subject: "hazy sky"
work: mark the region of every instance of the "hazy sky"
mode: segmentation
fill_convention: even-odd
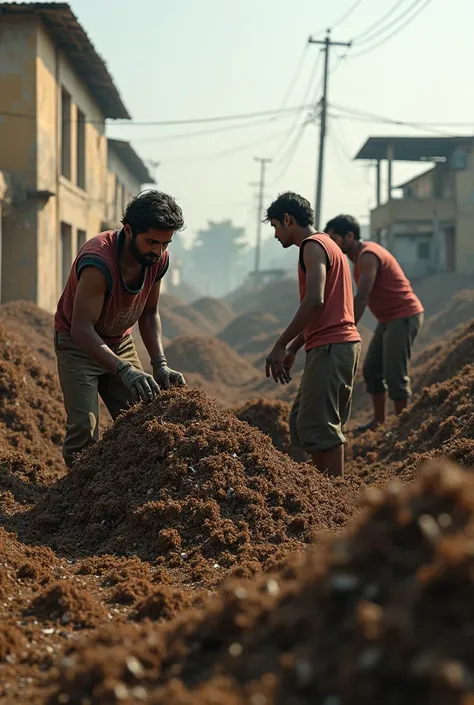
[[[71,6],[107,64],[135,121],[171,120],[260,111],[305,104],[319,97],[323,58],[317,46],[306,46],[309,34],[323,35],[325,28],[339,21],[355,0],[333,0],[329,4],[314,0],[195,0],[72,0]],[[254,156],[272,157],[274,161],[268,171],[267,202],[285,188],[299,191],[314,202],[318,126],[309,123],[298,140],[298,125],[307,118],[308,110],[298,114],[257,123],[253,121],[177,127],[110,126],[109,135],[130,140],[143,158],[162,162],[157,172],[159,187],[178,197],[185,211],[188,239],[210,219],[232,218],[238,225],[246,226],[250,242],[255,238],[255,187],[249,185],[259,178]],[[417,122],[467,122],[473,118],[474,98],[471,82],[474,6],[472,0],[425,0],[427,6],[410,24],[388,42],[364,56],[354,57],[357,52],[375,45],[376,38],[352,49],[330,77],[329,103],[398,120]],[[351,159],[369,135],[431,134],[401,126],[335,117],[329,123],[323,220],[343,210],[365,219],[374,200],[374,172]],[[415,4],[415,0],[361,0],[352,14],[333,31],[333,38],[346,41],[362,33],[398,4],[400,8],[387,19],[384,25]],[[395,165],[395,183],[427,167],[422,165]],[[452,134],[471,134],[470,127],[443,126],[429,129]],[[225,127],[226,131],[178,139],[170,137]],[[302,67],[289,98],[287,94],[300,58]],[[332,55],[334,65],[343,51],[335,48]],[[330,113],[341,114],[335,106]]]

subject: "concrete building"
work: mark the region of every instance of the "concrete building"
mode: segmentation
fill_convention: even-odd
[[[474,273],[474,239],[473,235],[474,199],[474,137],[370,137],[357,155],[355,159],[374,161],[376,166],[376,208],[372,210],[370,222],[372,237],[392,251],[410,278],[419,278],[434,272],[447,271],[463,273]],[[432,163],[431,169],[396,187],[393,183],[393,165],[395,161]],[[381,181],[382,162],[386,162],[387,176],[387,197],[382,196]],[[397,189],[400,196],[396,197]]]
[[[108,228],[116,228],[120,223],[124,209],[128,202],[141,191],[143,184],[153,184],[154,180],[143,162],[129,142],[110,138],[106,141],[108,146],[107,161],[107,181],[106,216],[104,225]]]
[[[105,65],[68,5],[64,3],[0,3],[0,168],[8,175],[9,207],[4,211],[1,250],[1,302],[25,298],[53,312],[77,251],[84,241],[100,232],[108,222],[115,224],[125,198],[140,191],[141,183],[151,181],[147,170],[130,145],[111,139],[109,155],[105,127],[106,119],[130,119],[129,114]]]

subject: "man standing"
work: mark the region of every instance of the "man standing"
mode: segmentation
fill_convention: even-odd
[[[59,303],[55,317],[55,346],[59,375],[67,416],[66,434],[63,447],[63,456],[68,469],[82,451],[98,439],[98,398],[100,394],[113,419],[137,400],[150,401],[164,388],[185,384],[183,376],[169,368],[164,354],[158,305],[161,281],[169,266],[168,247],[175,232],[184,227],[182,210],[171,196],[157,191],[147,191],[135,198],[126,208],[120,230],[103,232],[85,243],[78,253]],[[130,331],[137,321],[142,339],[151,359],[153,376],[143,372]]]
[[[387,410],[386,394],[393,401],[395,413],[400,414],[406,407],[411,394],[410,378],[408,374],[408,366],[414,341],[423,324],[424,309],[398,262],[390,252],[376,242],[361,242],[360,237],[360,228],[356,219],[347,215],[340,215],[327,223],[325,230],[354,264],[354,276],[357,286],[357,293],[354,300],[355,320],[357,324],[368,306],[378,323],[364,362],[363,375],[367,390],[372,397],[373,409],[373,421],[358,430],[372,429],[385,422]]]
[[[316,232],[313,226],[314,216],[309,201],[290,191],[281,195],[268,208],[266,218],[275,230],[275,236],[285,249],[295,244],[300,249],[298,266],[300,306],[295,316],[278,340],[266,360],[266,375],[283,384],[290,382],[290,371],[294,363],[297,351],[304,345],[306,352],[306,361],[301,385],[290,414],[290,428],[292,443],[303,448],[310,455],[315,466],[321,471],[333,476],[344,476],[344,428],[350,413],[353,383],[360,354],[360,336],[354,322],[352,282],[349,265],[339,249],[326,234]]]

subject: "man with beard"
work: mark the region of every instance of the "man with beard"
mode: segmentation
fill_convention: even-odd
[[[55,346],[59,375],[67,416],[66,434],[63,447],[63,456],[68,469],[84,450],[98,440],[98,395],[102,398],[113,419],[136,401],[151,402],[161,390],[174,385],[185,385],[182,374],[169,368],[164,354],[158,305],[161,281],[169,266],[168,247],[175,233],[184,227],[182,210],[171,196],[154,190],[141,193],[126,208],[120,230],[103,232],[86,242],[78,253],[55,314]],[[143,372],[130,331],[137,321],[143,342],[150,356],[153,376]]]

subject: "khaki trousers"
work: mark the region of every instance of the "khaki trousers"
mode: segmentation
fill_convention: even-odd
[[[350,416],[353,386],[360,356],[361,344],[348,342],[325,345],[307,351],[304,371],[300,387],[290,413],[289,425],[292,444],[305,450],[310,455],[329,450],[346,442],[344,428]]]
[[[363,369],[363,375],[368,395],[380,395],[388,391],[389,398],[394,401],[409,399],[412,393],[408,367],[414,342],[423,324],[424,314],[419,314],[411,317],[396,319],[385,324],[379,323],[375,331],[365,358]]]
[[[113,419],[133,404],[130,394],[118,378],[104,369],[77,346],[69,335],[55,332],[54,340],[59,376],[67,417],[66,433],[63,445],[63,456],[68,469],[83,451],[98,440],[99,426],[99,394]],[[130,362],[137,368],[142,369],[132,336],[130,336],[120,344],[110,347],[119,358]]]

